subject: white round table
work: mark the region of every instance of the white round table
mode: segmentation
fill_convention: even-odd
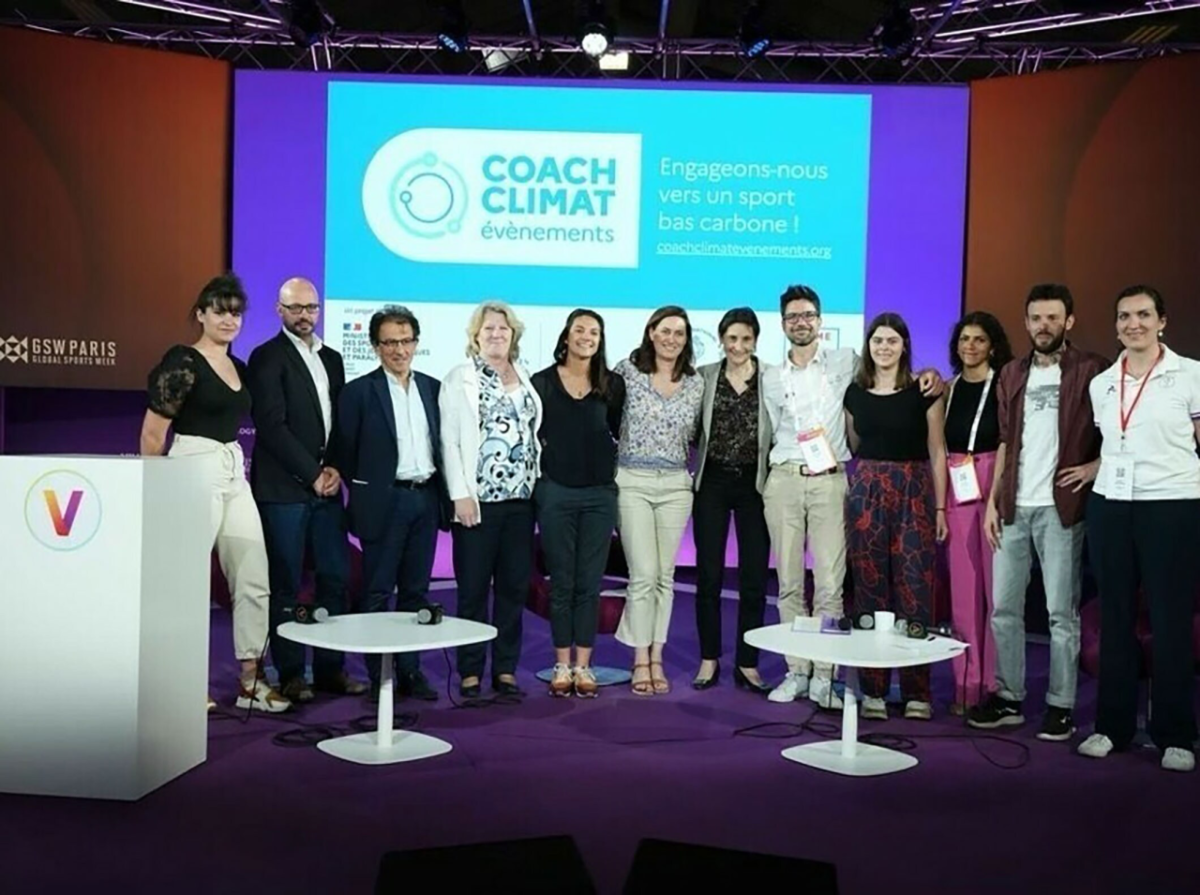
[[[812,661],[839,665],[845,669],[845,684],[842,737],[840,741],[825,741],[790,747],[782,752],[782,757],[808,766],[849,776],[874,776],[897,772],[915,766],[919,761],[910,754],[857,741],[859,683],[858,668],[893,668],[929,664],[954,658],[966,651],[967,645],[955,639],[933,636],[926,640],[919,640],[888,632],[854,630],[847,634],[795,633],[789,625],[781,624],[747,631],[745,641],[750,645],[769,652],[806,658]]]
[[[305,624],[287,622],[278,627],[278,635],[293,641],[315,647],[346,652],[381,654],[381,672],[376,731],[328,739],[318,743],[318,749],[338,758],[361,764],[390,764],[432,757],[452,751],[451,744],[438,738],[407,730],[394,730],[394,692],[393,657],[395,653],[434,650],[490,641],[497,636],[497,629],[490,625],[449,617],[436,625],[417,625],[415,612],[379,612],[333,616],[324,622]]]

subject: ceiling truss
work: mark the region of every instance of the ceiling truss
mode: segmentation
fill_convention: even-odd
[[[468,53],[450,53],[440,46],[435,35],[343,31],[333,26],[307,46],[296,43],[275,1],[252,6],[172,0],[122,0],[132,5],[149,6],[184,20],[177,24],[4,20],[0,23],[86,38],[201,54],[242,68],[311,70],[419,75],[496,75],[522,77],[849,83],[950,83],[1114,60],[1131,60],[1200,51],[1200,43],[1085,43],[1056,40],[1064,29],[1128,18],[1144,21],[1149,16],[1200,8],[1200,0],[1156,0],[1101,12],[1063,12],[1063,6],[1028,0],[954,0],[911,6],[913,32],[909,48],[900,53],[882,51],[877,42],[775,42],[762,56],[747,60],[737,39],[677,39],[669,37],[670,0],[662,0],[656,33],[646,38],[614,38],[613,50],[628,54],[627,70],[603,70],[580,50],[576,37],[553,37],[540,32],[531,0],[519,0],[528,33],[514,36],[472,36]]]

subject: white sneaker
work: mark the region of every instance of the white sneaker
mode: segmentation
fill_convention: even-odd
[[[888,720],[888,711],[886,702],[883,698],[869,697],[863,697],[861,704],[861,717],[865,719],[884,720]]]
[[[932,707],[930,703],[924,701],[910,700],[905,705],[904,716],[906,719],[921,720],[930,720],[932,717]]]
[[[209,694],[207,697],[207,711],[211,712],[218,707],[218,704],[214,698]]]
[[[809,680],[806,675],[796,672],[788,672],[782,682],[772,690],[768,696],[769,701],[777,703],[789,703],[807,694],[809,690]]]
[[[1178,747],[1169,747],[1164,751],[1160,766],[1166,770],[1181,772],[1192,772],[1195,767],[1195,754],[1190,750]]]
[[[255,682],[254,688],[252,692],[246,689],[244,682],[239,682],[239,693],[236,703],[238,709],[250,709],[270,713],[279,713],[291,709],[291,702],[278,693],[263,679],[259,678]]]
[[[1100,759],[1107,757],[1114,747],[1112,741],[1105,735],[1094,733],[1085,739],[1076,749],[1079,754],[1087,757]]]
[[[837,695],[832,686],[832,680],[828,678],[815,678],[811,681],[808,691],[808,698],[821,708],[825,709],[842,710],[844,701]]]

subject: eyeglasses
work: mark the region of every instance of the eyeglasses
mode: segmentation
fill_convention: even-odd
[[[785,323],[794,323],[802,320],[806,322],[811,322],[819,319],[820,314],[814,311],[807,311],[803,312],[791,312],[784,315],[783,319]]]
[[[295,304],[282,304],[281,302],[280,307],[292,314],[300,314],[305,313],[315,315],[319,313],[321,307],[317,304],[305,304],[301,305]]]
[[[398,348],[409,348],[414,346],[418,343],[418,338],[407,338],[405,339],[390,339],[382,340],[377,343],[380,347],[390,350]]]

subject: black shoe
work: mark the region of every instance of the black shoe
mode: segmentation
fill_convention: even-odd
[[[718,660],[714,667],[714,671],[710,677],[704,678],[697,677],[693,679],[692,684],[693,689],[698,690],[705,690],[716,686],[719,682],[721,670]]]
[[[278,692],[286,699],[295,704],[312,702],[315,698],[314,689],[308,685],[307,681],[302,677],[290,679],[281,685]]]
[[[365,694],[368,690],[368,684],[351,678],[344,671],[340,671],[330,677],[314,679],[314,691],[336,695],[347,695],[352,696]]]
[[[967,717],[967,724],[973,728],[982,729],[993,729],[1005,726],[1016,726],[1024,723],[1024,718],[1021,712],[1021,702],[1006,700],[993,692],[985,702],[969,710]]]
[[[492,681],[492,689],[497,695],[506,696],[523,696],[524,694],[515,681],[505,681],[501,680],[499,675],[494,675]]]
[[[416,671],[400,674],[397,678],[397,689],[400,695],[427,701],[437,701],[438,694],[421,671]]]
[[[460,684],[459,692],[462,698],[471,699],[479,698],[482,692],[481,683],[477,681],[475,684],[470,685]]]
[[[755,682],[750,680],[745,674],[740,667],[735,667],[733,673],[733,679],[735,684],[738,688],[747,690],[765,697],[771,692],[772,688],[768,685],[762,682]]]
[[[1053,706],[1047,706],[1040,731],[1036,735],[1038,739],[1057,742],[1069,740],[1075,731],[1071,710]]]

